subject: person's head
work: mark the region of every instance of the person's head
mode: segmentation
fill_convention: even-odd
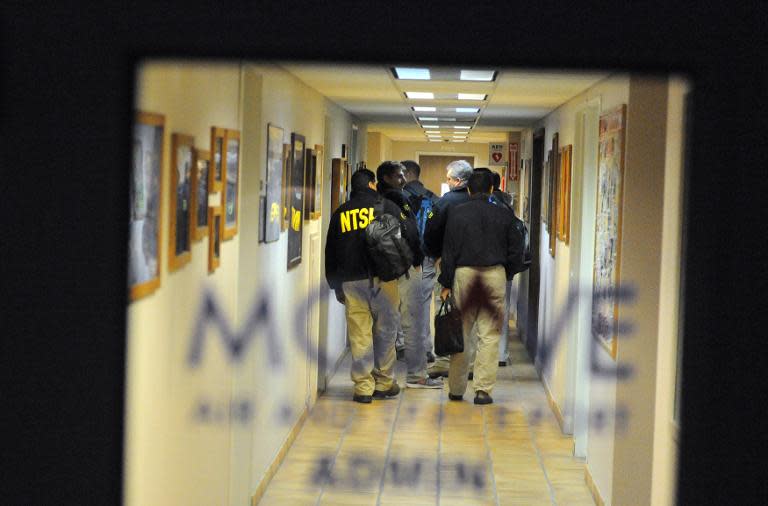
[[[492,172],[493,184],[493,189],[496,191],[500,191],[501,176],[496,172]]]
[[[469,178],[473,172],[471,165],[465,160],[458,160],[449,163],[446,167],[446,176],[449,187],[452,190],[464,187],[469,179]]]
[[[353,191],[360,191],[366,189],[376,189],[375,184],[376,177],[374,173],[367,169],[359,169],[351,175],[351,187]]]
[[[468,190],[471,195],[482,193],[490,193],[492,189],[492,173],[483,171],[474,171],[469,178],[467,185]]]
[[[405,184],[404,169],[403,165],[397,161],[383,161],[378,167],[376,173],[378,183],[382,181],[391,186],[398,189],[402,189]]]
[[[413,181],[419,180],[420,174],[420,167],[416,161],[410,160],[405,160],[400,162],[405,167],[404,174],[406,183]]]

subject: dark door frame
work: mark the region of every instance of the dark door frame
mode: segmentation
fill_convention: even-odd
[[[532,256],[532,261],[528,272],[527,313],[527,318],[524,337],[524,343],[530,357],[535,360],[538,340],[538,322],[540,279],[540,254],[541,232],[541,198],[544,150],[545,128],[540,128],[533,132],[530,202],[530,245]]]

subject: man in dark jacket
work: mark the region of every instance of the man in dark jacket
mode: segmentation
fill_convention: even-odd
[[[466,186],[469,178],[473,171],[471,165],[465,160],[459,160],[449,163],[446,167],[446,178],[450,191],[441,197],[435,204],[433,212],[428,216],[424,233],[424,242],[427,255],[435,259],[435,268],[438,275],[440,270],[439,258],[442,252],[444,234],[446,221],[452,207],[469,200],[469,196]],[[433,378],[448,377],[449,357],[437,357],[435,362],[428,370],[428,375]],[[439,309],[439,292],[435,292],[435,307]],[[436,283],[434,289],[440,285]]]
[[[398,282],[400,298],[400,326],[407,368],[406,387],[411,388],[425,388],[442,389],[442,382],[426,377],[426,351],[424,345],[422,313],[418,306],[418,291],[421,279],[421,266],[424,257],[419,242],[415,217],[402,189],[405,183],[403,165],[395,161],[384,161],[377,169],[378,191],[382,196],[397,205],[406,219],[404,226],[409,234],[416,238],[415,244],[411,243],[414,254],[413,264],[406,275],[399,278]]]
[[[462,316],[463,332],[465,337],[464,352],[451,355],[449,371],[449,399],[461,400],[467,386],[467,371],[469,358],[475,345],[477,349],[474,367],[475,404],[488,404],[492,402],[490,394],[495,384],[498,365],[498,347],[504,310],[506,281],[511,280],[522,254],[523,238],[515,226],[512,214],[506,209],[489,201],[493,181],[489,174],[475,171],[469,179],[468,187],[470,200],[453,208],[447,220],[443,248],[441,273],[437,281],[442,285],[441,298],[445,299],[452,293]],[[476,327],[477,344],[472,337],[472,327]]]
[[[397,280],[381,281],[371,271],[372,261],[368,255],[365,238],[365,229],[374,218],[374,206],[380,202],[384,213],[397,217],[402,225],[406,221],[406,217],[397,206],[387,199],[382,199],[375,190],[375,175],[366,168],[353,173],[351,180],[352,191],[350,200],[340,206],[331,217],[325,249],[326,278],[338,301],[344,304],[352,358],[351,377],[355,384],[353,400],[357,402],[370,403],[373,397],[378,399],[396,396],[401,391],[394,379],[395,352],[394,342],[399,320],[399,293]],[[418,245],[417,235],[406,235],[411,245]]]

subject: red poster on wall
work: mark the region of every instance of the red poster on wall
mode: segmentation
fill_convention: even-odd
[[[508,156],[509,163],[508,165],[509,169],[509,181],[518,181],[520,172],[518,153],[519,151],[519,144],[510,142],[509,145],[509,158]]]

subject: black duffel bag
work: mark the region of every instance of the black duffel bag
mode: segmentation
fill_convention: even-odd
[[[442,304],[435,317],[434,325],[435,333],[435,354],[438,356],[446,356],[464,351],[464,344],[462,322],[460,311],[456,307],[452,294]]]

